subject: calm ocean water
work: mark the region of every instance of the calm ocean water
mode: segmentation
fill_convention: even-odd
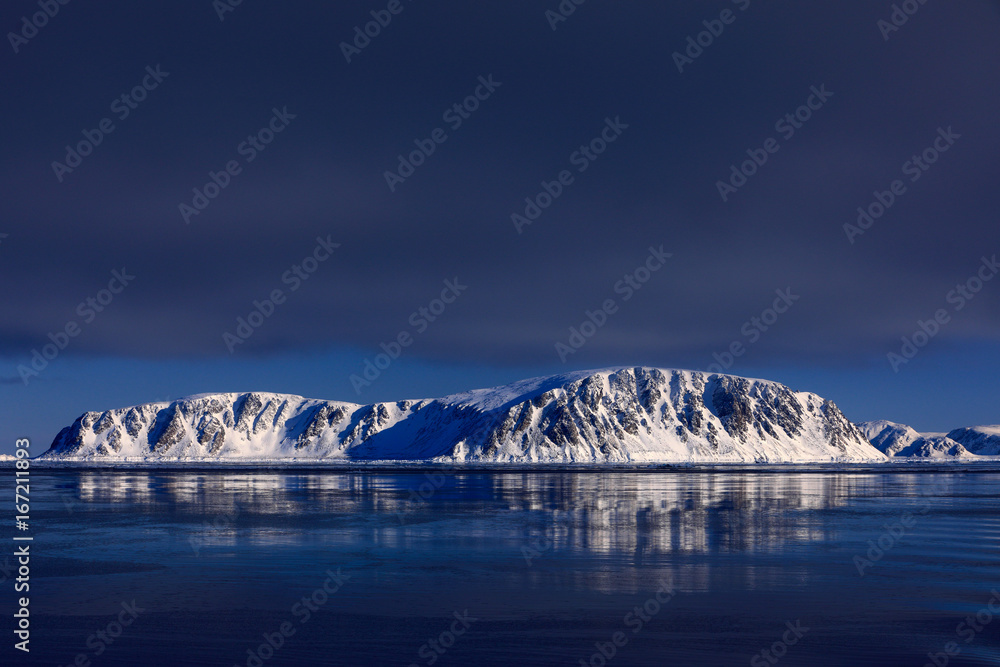
[[[250,665],[455,665],[926,665],[986,665],[1000,665],[1000,474],[992,472],[723,472],[489,473],[80,471],[32,470],[31,654],[14,652],[9,634],[2,653],[25,665]],[[9,498],[13,487],[5,475],[2,492]],[[8,577],[2,599],[14,598]]]

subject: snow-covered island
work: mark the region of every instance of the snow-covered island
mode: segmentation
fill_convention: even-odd
[[[958,440],[927,443],[915,431],[902,437],[884,432],[891,422],[870,422],[858,427],[845,417],[832,401],[770,381],[691,371],[639,367],[568,373],[437,398],[365,405],[262,392],[203,394],[177,400],[84,414],[57,435],[43,460],[107,462],[259,462],[268,461],[532,464],[883,462],[904,452],[925,456],[962,457],[1000,449],[1000,435],[970,429]]]

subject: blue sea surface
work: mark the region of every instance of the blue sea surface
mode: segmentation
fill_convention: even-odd
[[[1000,665],[1000,473],[987,471],[803,471],[467,472],[428,471],[104,470],[32,469],[31,653],[15,651],[7,621],[3,664],[264,667],[291,665],[399,666],[584,665],[789,665]],[[3,584],[6,609],[14,610],[13,572]],[[13,497],[12,477],[4,475],[3,495]],[[8,572],[14,548],[0,554]]]

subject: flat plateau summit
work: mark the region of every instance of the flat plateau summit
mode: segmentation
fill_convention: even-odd
[[[99,461],[279,461],[489,463],[828,462],[887,461],[887,457],[829,400],[770,381],[694,371],[630,367],[549,376],[434,399],[410,400],[363,405],[262,392],[201,394],[169,402],[151,403],[100,412],[86,412],[56,436],[44,459]]]

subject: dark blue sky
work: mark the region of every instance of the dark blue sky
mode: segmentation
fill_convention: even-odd
[[[209,391],[269,390],[360,402],[430,396],[565,370],[630,365],[709,369],[773,379],[832,398],[855,420],[886,418],[931,431],[999,421],[996,378],[1000,375],[1000,284],[991,260],[1000,250],[996,156],[1000,147],[1000,2],[902,3],[916,13],[894,16],[892,2],[772,3],[750,0],[685,3],[583,3],[562,22],[551,18],[559,2],[449,3],[432,2],[242,3],[219,19],[218,2],[69,3],[47,18],[35,1],[4,3],[0,254],[3,286],[0,452],[29,435],[39,453],[79,413]]]

